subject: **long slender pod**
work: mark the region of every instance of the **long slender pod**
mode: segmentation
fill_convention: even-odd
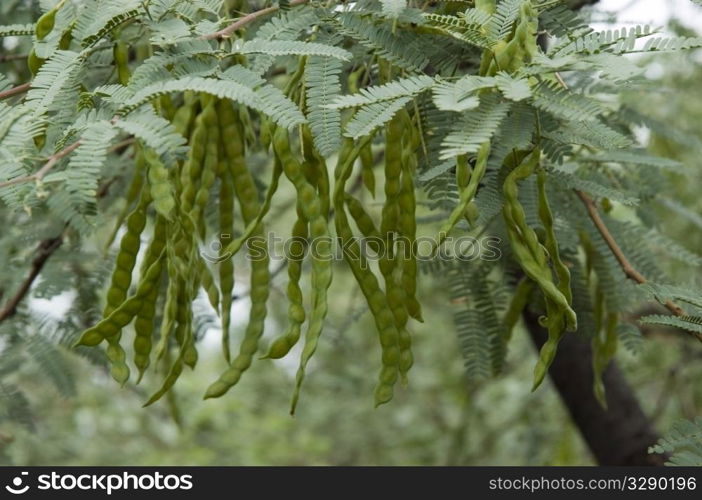
[[[217,108],[222,136],[226,138],[224,145],[225,154],[232,176],[235,190],[245,223],[255,225],[252,231],[252,237],[247,245],[252,268],[251,279],[251,311],[248,324],[238,354],[216,381],[209,386],[204,398],[220,397],[239,381],[243,372],[248,369],[257,350],[260,337],[263,333],[265,318],[267,314],[266,304],[269,293],[270,272],[268,268],[269,262],[269,255],[263,227],[259,219],[260,205],[254,180],[245,163],[245,147],[242,126],[230,102],[222,100],[218,103]]]

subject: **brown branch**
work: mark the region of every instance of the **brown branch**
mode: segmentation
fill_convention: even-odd
[[[0,183],[0,188],[2,188],[22,183],[41,180],[56,164],[60,160],[75,150],[81,143],[80,139],[62,150],[49,157],[47,161],[38,171],[33,174],[16,178],[6,181]]]
[[[26,54],[0,54],[0,63],[25,59],[29,56]]]
[[[578,190],[574,190],[585,206],[591,219],[625,274],[628,278],[640,284],[647,284],[647,279],[633,267],[612,235],[609,231],[600,215],[595,203],[585,192]],[[684,316],[686,312],[679,306],[670,300],[666,300],[663,304],[674,316]],[[555,75],[559,83],[564,89],[568,90],[568,86],[560,74],[556,71]],[[702,334],[697,333],[687,332],[695,337],[702,342]]]
[[[275,12],[279,10],[279,6],[275,5],[247,14],[225,28],[216,32],[205,35],[201,38],[206,39],[221,39],[228,38],[236,31],[259,18]],[[307,3],[308,0],[292,0],[289,5],[291,7]]]
[[[37,254],[32,262],[32,266],[29,274],[22,283],[15,295],[11,297],[5,306],[0,311],[0,322],[14,315],[19,304],[29,291],[32,285],[39,275],[46,262],[51,256],[61,245],[63,241],[63,234],[57,237],[49,238],[41,241],[37,249]]]
[[[57,249],[62,245],[65,233],[65,229],[63,234],[53,238],[48,238],[40,242],[37,248],[38,252],[32,263],[30,273],[22,283],[20,287],[16,293],[0,311],[0,322],[14,315],[19,304],[30,290],[33,283],[38,277],[46,262]],[[115,179],[113,178],[102,184],[99,188],[96,195],[98,199],[106,196]],[[68,223],[64,226],[68,229]]]
[[[13,96],[21,94],[28,91],[30,89],[31,83],[29,82],[24,84],[23,84],[4,91],[0,92],[0,100],[4,100]]]
[[[649,281],[638,271],[634,268],[625,255],[621,248],[607,228],[600,214],[594,201],[585,193],[578,190],[574,190],[585,206],[590,217],[596,228],[602,237],[625,274],[628,278],[640,284],[644,284]],[[682,308],[673,302],[669,300],[662,304],[675,316],[684,316],[685,312]],[[702,335],[689,332],[699,340],[702,341]]]

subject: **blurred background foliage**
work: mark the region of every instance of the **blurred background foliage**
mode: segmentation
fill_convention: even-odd
[[[425,306],[425,323],[414,327],[416,361],[407,389],[400,390],[392,403],[377,410],[372,409],[372,375],[378,362],[374,329],[348,274],[338,272],[332,289],[328,325],[311,368],[296,417],[287,415],[298,351],[293,351],[288,361],[257,361],[235,390],[222,399],[201,401],[203,391],[225,365],[215,347],[220,339],[203,304],[200,320],[206,346],[197,373],[185,373],[172,398],[142,410],[147,390],[130,384],[120,391],[107,372],[100,357],[69,351],[70,338],[59,337],[57,323],[71,323],[71,314],[62,306],[72,303],[72,310],[101,299],[63,294],[49,302],[33,300],[34,317],[26,329],[41,331],[45,342],[13,333],[14,343],[4,340],[0,357],[0,464],[11,465],[585,465],[594,463],[552,386],[547,383],[532,395],[530,388],[535,352],[525,331],[517,330],[503,375],[494,380],[469,384],[465,376],[447,288],[440,275],[424,276],[420,295]],[[702,173],[699,162],[702,145],[702,103],[698,84],[702,80],[702,51],[643,60],[653,81],[647,92],[622,92],[625,104],[672,127],[642,127],[641,134],[654,152],[682,161],[687,172],[670,172],[677,185],[676,199],[660,202],[661,227],[692,250],[702,250]],[[647,331],[638,355],[621,348],[617,358],[645,409],[661,432],[679,418],[691,419],[701,414],[702,397],[700,352],[678,333]],[[100,249],[86,244],[74,263],[64,257],[77,249],[67,245],[62,250],[61,266],[46,265],[45,272],[96,280],[106,271]],[[276,279],[266,337],[270,341],[285,319],[284,272]],[[3,23],[27,21],[31,16],[23,8],[24,2],[16,0],[0,4]],[[48,228],[3,228],[18,234],[14,244],[38,240]],[[290,204],[280,203],[271,219],[281,228],[291,227]],[[96,242],[105,240],[118,206],[105,211]],[[244,326],[248,309],[244,288],[235,312]],[[0,66],[4,74],[20,70],[20,62],[7,58]],[[0,55],[22,54],[23,47],[6,44]],[[672,19],[668,29],[680,32],[690,30]],[[145,385],[154,387],[158,381],[146,379]],[[0,333],[7,333],[8,324],[3,324]]]

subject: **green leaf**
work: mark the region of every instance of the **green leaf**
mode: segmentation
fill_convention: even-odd
[[[11,25],[0,26],[0,37],[15,36],[23,36],[34,35],[35,30],[35,26],[32,24],[13,24]]]
[[[269,85],[264,85],[258,88],[251,87],[230,79],[219,80],[210,78],[194,77],[185,77],[175,80],[155,83],[140,90],[130,99],[123,106],[119,111],[120,115],[125,116],[156,98],[168,94],[182,92],[189,90],[208,94],[238,102],[269,115],[275,122],[286,128],[291,128],[305,122],[305,118],[295,104],[283,96],[279,90]],[[230,72],[230,77],[235,76]]]
[[[338,110],[330,109],[329,105],[341,91],[339,76],[342,68],[341,62],[332,58],[312,56],[308,60],[305,67],[305,78],[307,105],[308,110],[307,115],[315,146],[322,155],[327,156],[339,150],[341,143],[341,116]]]
[[[232,52],[244,54],[253,54],[257,53],[275,56],[296,55],[305,56],[319,56],[332,57],[344,61],[351,60],[352,53],[338,47],[318,43],[298,41],[290,41],[268,40],[254,39],[244,43],[241,47],[234,47]]]
[[[401,97],[396,99],[377,102],[361,107],[346,125],[346,136],[356,139],[370,134],[377,128],[391,120],[396,113],[412,100],[412,97]]]
[[[494,95],[486,95],[481,98],[480,106],[473,111],[465,113],[442,142],[440,158],[446,159],[460,155],[473,153],[477,152],[481,145],[493,136],[506,116],[510,108],[510,103],[502,101]]]
[[[653,324],[678,328],[690,332],[698,334],[702,334],[702,317],[696,316],[677,316],[655,315],[647,315],[639,319],[640,322],[648,324]]]
[[[434,84],[435,80],[428,76],[422,75],[399,79],[382,85],[363,88],[356,94],[346,95],[337,97],[328,107],[334,109],[339,109],[366,105],[386,100],[392,100],[401,97],[413,97],[426,90]]]

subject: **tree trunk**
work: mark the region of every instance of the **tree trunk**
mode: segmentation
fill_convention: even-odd
[[[648,417],[643,412],[634,393],[615,362],[610,363],[603,374],[608,410],[603,409],[594,397],[593,388],[592,354],[589,342],[573,334],[566,334],[559,344],[557,354],[549,372],[550,377],[577,427],[599,465],[622,466],[661,466],[667,457],[647,453],[648,448],[660,438]],[[537,316],[525,310],[524,317],[527,328],[536,347],[540,349],[547,337],[547,332],[539,325]]]

